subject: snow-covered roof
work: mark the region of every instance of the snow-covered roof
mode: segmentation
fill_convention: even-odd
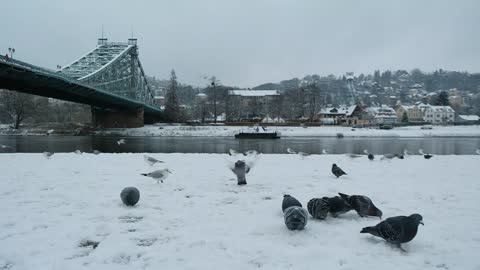
[[[357,106],[355,105],[351,106],[347,106],[331,107],[322,108],[319,112],[319,114],[332,115],[344,115],[349,116],[353,113]]]
[[[279,91],[277,90],[230,90],[229,93],[229,95],[248,96],[251,97],[272,96],[276,96],[280,95]]]
[[[365,110],[368,112],[374,115],[376,116],[374,117],[381,116],[396,116],[396,113],[394,109],[390,107],[386,106],[382,106],[380,107],[369,107]]]
[[[201,97],[205,97],[208,96],[204,93],[199,93],[195,96]]]
[[[433,110],[435,112],[454,112],[454,110],[449,106],[429,106],[429,107],[425,109],[429,110]]]
[[[480,120],[480,116],[476,115],[459,115],[457,116],[463,120],[470,121],[478,121]]]

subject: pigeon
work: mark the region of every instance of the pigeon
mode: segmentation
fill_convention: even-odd
[[[352,153],[350,154],[346,154],[348,157],[353,158],[358,158],[363,156],[356,154]]]
[[[327,151],[324,149],[322,149],[322,154],[326,154],[324,155],[329,154],[328,151]]]
[[[327,200],[325,200],[321,198],[313,198],[308,202],[307,207],[307,209],[310,214],[313,218],[322,220],[326,218],[330,209],[330,205]]]
[[[297,206],[302,207],[302,204],[295,198],[290,195],[286,194],[285,194],[283,198],[282,205],[282,210],[284,213],[285,209],[286,209],[292,206]]]
[[[369,233],[373,235],[384,239],[388,242],[394,244],[403,251],[405,251],[401,246],[402,243],[406,243],[412,240],[416,236],[418,229],[419,224],[424,225],[422,216],[419,214],[413,214],[409,216],[401,216],[391,217],[379,223],[375,226],[367,227],[363,228],[360,233]]]
[[[78,155],[81,155],[83,153],[79,150],[75,150],[74,153]]]
[[[424,157],[425,159],[429,159],[433,157],[433,155],[429,154],[425,154]]]
[[[152,157],[145,155],[144,154],[144,158],[147,163],[151,166],[152,166],[157,163],[163,163],[165,162],[156,159]]]
[[[284,210],[284,220],[285,224],[289,230],[303,230],[305,227],[307,223],[308,219],[308,215],[307,211],[303,208],[299,206],[292,206]]]
[[[370,153],[368,155],[368,159],[372,161],[374,160],[374,155]]]
[[[232,167],[231,169],[233,173],[237,176],[237,181],[238,185],[245,185],[247,184],[246,179],[246,175],[250,170],[250,166],[249,166],[242,160],[237,160],[239,161],[235,162],[233,169]]]
[[[101,153],[99,150],[93,150],[93,154],[97,155]]]
[[[334,175],[338,178],[343,175],[347,175],[342,169],[335,164],[333,164],[331,170]]]
[[[168,177],[169,173],[172,173],[168,168],[167,169],[163,169],[154,171],[149,173],[143,174],[141,174],[141,175],[153,178],[155,180],[157,180],[157,185],[161,180],[162,184],[164,179],[165,180]]]
[[[480,149],[477,149],[476,152],[476,154],[480,155]]]
[[[243,155],[249,157],[256,157],[258,154],[259,153],[255,150],[250,150],[246,151]]]
[[[119,145],[124,144],[126,143],[125,139],[121,139],[117,141],[118,146]]]
[[[329,206],[329,211],[332,216],[336,218],[339,215],[347,212],[353,209],[351,205],[340,197],[338,196],[334,196],[336,197],[327,198],[329,197],[323,197],[322,199],[328,203],[330,207]]]
[[[383,212],[375,206],[369,197],[361,195],[350,195],[350,196],[342,193],[338,193],[345,202],[346,202],[357,212],[359,216],[363,217],[370,216],[377,216],[381,219]]]
[[[43,155],[48,159],[55,153],[46,151],[42,153],[44,154]]]
[[[394,156],[400,159],[404,159],[404,155],[402,154],[394,154]]]
[[[52,134],[54,131],[55,130],[51,129],[47,131],[46,134],[47,136]]]

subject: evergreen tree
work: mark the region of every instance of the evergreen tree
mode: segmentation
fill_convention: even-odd
[[[447,106],[449,105],[448,94],[447,92],[443,91],[438,95],[438,96],[434,104],[438,106]]]
[[[403,123],[408,123],[409,121],[407,112],[406,111],[404,112],[403,113],[401,121]]]
[[[166,117],[168,122],[175,122],[179,121],[180,115],[180,111],[179,104],[177,98],[177,94],[178,84],[176,75],[174,70],[172,70],[168,88],[166,96],[166,104],[165,109]]]

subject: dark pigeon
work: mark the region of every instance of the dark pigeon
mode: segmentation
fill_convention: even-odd
[[[368,159],[373,161],[374,159],[374,155],[370,153],[368,155]]]
[[[302,207],[302,204],[295,198],[287,194],[285,194],[282,203],[282,210],[284,213],[285,209],[286,209],[292,206],[297,206]]]
[[[332,165],[332,170],[331,170],[334,175],[338,178],[343,175],[347,175],[342,169],[335,164]]]
[[[329,211],[332,216],[334,217],[338,217],[338,215],[345,213],[354,209],[352,207],[347,201],[338,196],[334,196],[336,197],[327,198],[329,197],[323,197],[322,199],[328,202],[328,203],[330,207]]]
[[[396,157],[400,159],[404,159],[404,155],[402,154],[395,154],[395,158]]]
[[[369,197],[361,195],[351,195],[351,196],[341,193],[339,193],[339,194],[343,200],[344,200],[357,212],[359,216],[363,217],[370,216],[377,216],[381,218],[382,214],[383,214],[382,211],[375,206]]]
[[[246,179],[246,174],[250,171],[250,167],[242,160],[238,160],[234,165],[234,168],[231,169],[233,173],[237,176],[238,185],[245,185],[247,184]]]
[[[373,235],[384,239],[388,242],[394,244],[398,247],[403,251],[405,251],[401,246],[402,243],[406,243],[412,240],[416,236],[419,224],[424,225],[422,216],[419,214],[413,214],[409,216],[399,216],[388,218],[375,226],[366,227],[361,230],[361,233],[369,233]]]
[[[292,206],[284,210],[284,220],[285,224],[289,230],[303,230],[307,223],[308,219],[308,215],[307,211],[303,208],[298,206]]]
[[[128,206],[133,206],[138,202],[140,197],[140,193],[138,189],[134,187],[125,187],[121,192],[120,196],[123,203]]]
[[[424,157],[425,159],[429,159],[433,157],[433,155],[429,154],[425,154]]]
[[[313,218],[318,219],[322,219],[322,220],[326,218],[330,210],[330,206],[327,200],[325,200],[322,198],[314,198],[309,201],[307,205],[307,209],[310,214]]]

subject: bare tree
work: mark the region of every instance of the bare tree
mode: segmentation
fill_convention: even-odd
[[[0,103],[3,111],[4,110],[14,123],[14,128],[18,129],[21,123],[29,114],[33,112],[33,96],[26,94],[8,90],[4,90],[0,92]]]
[[[174,70],[172,70],[169,85],[169,87],[167,91],[166,101],[165,112],[169,122],[176,122],[179,120],[180,116],[180,111],[179,104],[177,98],[177,93],[178,84],[176,75]]]

